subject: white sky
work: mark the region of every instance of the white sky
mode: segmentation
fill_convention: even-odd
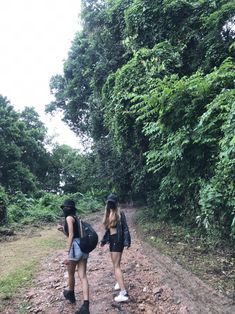
[[[49,115],[45,115],[43,107],[53,99],[50,94],[49,85],[50,78],[54,75],[63,73],[63,60],[66,58],[76,31],[80,29],[79,21],[80,5],[80,0],[0,0],[0,94],[4,96],[9,100],[16,110],[22,111],[25,106],[34,107],[47,127],[49,135],[57,134],[56,141],[60,144],[66,144],[76,148],[80,148],[79,140],[74,134],[66,125],[62,123],[58,116],[53,118]]]

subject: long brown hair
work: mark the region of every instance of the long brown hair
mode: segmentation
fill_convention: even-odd
[[[116,203],[108,201],[105,208],[105,212],[103,220],[103,223],[105,227],[105,229],[108,229],[116,226],[119,218],[120,217],[119,208],[118,208]]]

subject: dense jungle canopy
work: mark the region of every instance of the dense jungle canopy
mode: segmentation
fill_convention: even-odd
[[[47,140],[45,128],[32,108],[27,108],[19,115],[4,96],[0,97],[0,181],[2,198],[18,191],[34,195],[42,190],[52,193],[85,193],[90,190],[107,192],[111,190],[117,192],[122,201],[138,201],[151,207],[155,218],[184,224],[219,238],[235,240],[235,62],[235,2],[225,0],[82,0],[82,30],[76,33],[64,65],[64,74],[51,77],[50,88],[55,100],[46,106],[46,112],[62,111],[64,121],[85,141],[89,141],[90,149],[82,154],[66,146],[56,146],[50,153],[46,148]]]

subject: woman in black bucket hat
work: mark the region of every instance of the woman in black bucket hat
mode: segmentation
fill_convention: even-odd
[[[67,237],[67,247],[68,257],[65,261],[65,264],[67,264],[68,276],[68,289],[65,289],[63,293],[65,298],[72,303],[76,302],[74,290],[75,286],[75,270],[77,266],[78,271],[78,275],[81,282],[83,293],[84,302],[82,306],[75,314],[89,314],[89,288],[87,276],[86,272],[87,268],[87,264],[88,254],[82,252],[79,245],[80,241],[80,234],[79,225],[77,222],[79,218],[75,215],[77,210],[75,204],[74,200],[65,200],[61,207],[63,211],[65,219],[64,226],[57,229],[64,232]]]

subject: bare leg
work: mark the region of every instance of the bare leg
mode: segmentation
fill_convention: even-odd
[[[111,259],[113,264],[115,277],[117,282],[118,282],[119,286],[121,290],[125,290],[125,288],[123,276],[120,266],[121,259],[122,255],[122,253],[118,252],[111,252]]]
[[[87,276],[86,272],[87,266],[87,259],[81,259],[78,263],[78,275],[81,282],[83,293],[84,302],[85,300],[89,300],[89,288]]]
[[[69,261],[68,265],[67,263],[68,277],[68,288],[70,291],[74,291],[75,283],[75,271],[77,263],[78,262]]]

